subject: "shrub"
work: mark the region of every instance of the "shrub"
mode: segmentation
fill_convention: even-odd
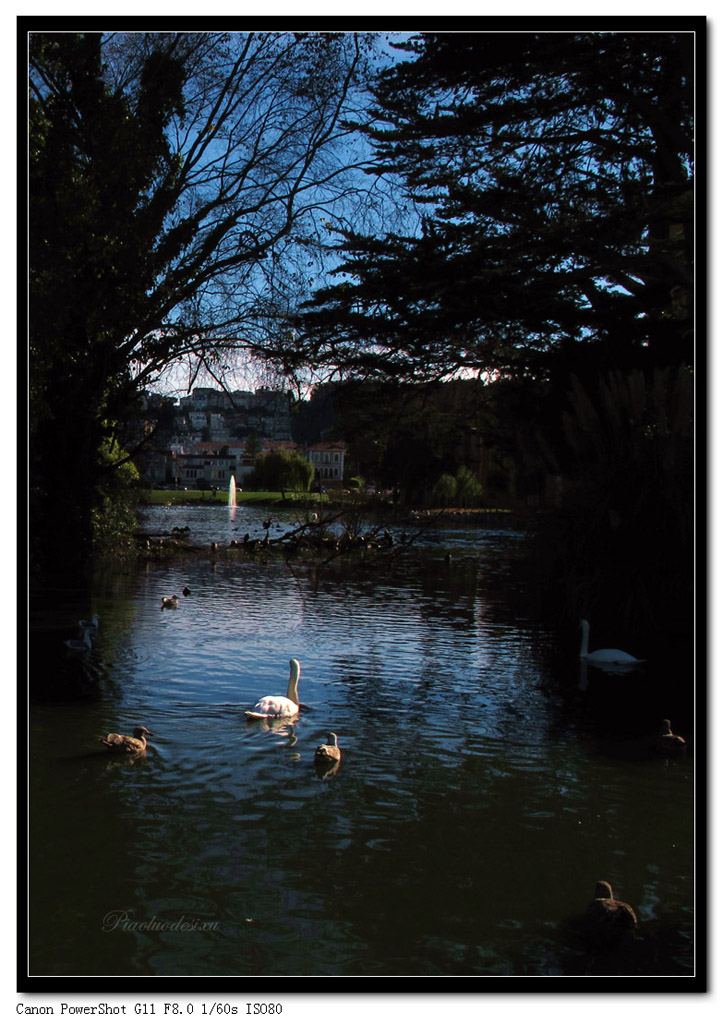
[[[457,482],[454,476],[445,472],[438,479],[433,489],[433,499],[439,505],[445,507],[450,507],[455,503],[457,492]]]

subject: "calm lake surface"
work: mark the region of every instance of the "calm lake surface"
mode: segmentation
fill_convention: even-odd
[[[692,756],[670,761],[649,757],[649,740],[666,716],[680,732],[691,729],[693,710],[669,706],[673,682],[655,662],[624,680],[591,670],[581,679],[576,634],[555,635],[541,624],[520,533],[463,527],[429,534],[399,560],[386,556],[368,565],[286,566],[280,561],[193,560],[143,566],[98,578],[93,598],[55,588],[38,597],[30,617],[31,699],[29,706],[30,866],[29,971],[35,976],[410,976],[691,975],[694,970],[694,777]],[[626,954],[595,955],[568,924],[585,906],[599,877],[639,911],[640,937]],[[227,542],[240,532],[261,535],[261,512],[240,508],[149,509],[142,527],[159,533],[189,524],[193,540]],[[243,712],[265,694],[285,694],[291,657],[301,662],[301,712],[297,724],[250,725]],[[98,737],[110,731],[130,733],[136,724],[152,730],[147,756],[135,760],[110,757]],[[90,657],[75,657],[61,642],[93,611],[100,615],[100,631]],[[313,754],[330,730],[337,732],[344,757],[336,775],[317,774]],[[162,610],[161,597],[179,594],[178,610]],[[626,728],[626,702],[635,690],[635,710]],[[64,685],[65,700],[54,698],[56,680]]]

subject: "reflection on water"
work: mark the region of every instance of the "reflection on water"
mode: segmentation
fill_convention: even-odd
[[[93,608],[78,607],[79,595],[54,593],[37,615],[33,669],[41,698],[31,705],[31,973],[54,975],[423,975],[690,974],[692,970],[693,834],[692,762],[609,756],[585,727],[588,690],[580,690],[577,658],[560,658],[557,643],[525,608],[517,537],[477,532],[475,547],[464,533],[462,558],[447,561],[431,546],[410,560],[359,568],[333,563],[323,571],[254,562],[150,565],[99,583]],[[565,924],[589,899],[600,876],[640,910],[641,936],[625,962],[592,955]],[[291,656],[301,661],[298,722],[249,723],[243,711],[267,693],[285,694]],[[93,610],[101,616],[98,639],[86,665],[59,653],[69,626]],[[108,756],[98,738],[111,731],[130,733],[136,724],[152,729],[147,756],[136,761]],[[314,749],[336,732],[344,759],[333,775],[315,771]],[[69,701],[50,700],[52,688],[36,678],[55,671],[78,676]],[[190,589],[176,610],[161,610],[160,597]],[[196,510],[181,509],[171,526]],[[664,711],[653,708],[656,729]]]

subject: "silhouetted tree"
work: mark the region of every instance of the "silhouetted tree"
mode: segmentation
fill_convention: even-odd
[[[611,367],[678,364],[692,361],[694,19],[675,30],[655,32],[598,32],[424,33],[398,46],[410,57],[383,70],[374,84],[375,123],[364,129],[377,148],[372,171],[395,177],[423,213],[418,234],[371,236],[348,230],[341,235],[339,283],[319,290],[305,315],[295,321],[299,344],[281,359],[289,367],[307,359],[357,375],[400,376],[407,380],[429,380],[466,370],[545,378],[573,360],[593,358]]]
[[[357,157],[338,145],[351,131],[341,125],[361,59],[363,37],[351,34],[231,33],[136,33],[116,35],[32,32],[29,38],[30,80],[30,415],[31,539],[39,559],[46,539],[54,560],[64,551],[77,563],[92,541],[92,511],[114,466],[99,454],[105,442],[108,451],[139,391],[180,355],[220,377],[232,356],[255,351],[254,325],[262,321],[283,260],[312,249],[318,240],[319,210],[345,193],[344,172]]]

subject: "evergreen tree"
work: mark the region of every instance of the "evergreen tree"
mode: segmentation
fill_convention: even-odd
[[[309,358],[355,374],[397,375],[409,380],[431,379],[464,370],[542,377],[592,354],[609,366],[675,365],[692,361],[694,22],[676,30],[656,32],[445,33],[420,35],[400,45],[410,58],[382,71],[374,86],[375,121],[365,129],[377,148],[372,172],[395,176],[424,214],[419,234],[370,237],[348,230],[340,243],[339,283],[321,290],[296,326],[304,343],[286,358],[287,365]]]

